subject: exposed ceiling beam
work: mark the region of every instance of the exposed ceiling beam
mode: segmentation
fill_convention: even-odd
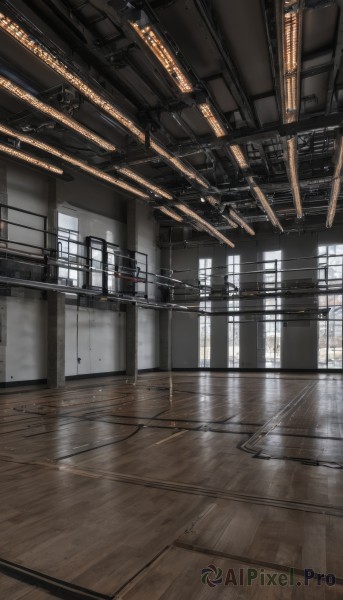
[[[330,115],[319,117],[310,117],[294,123],[283,125],[281,123],[273,124],[257,129],[246,129],[231,133],[224,137],[214,140],[209,136],[197,136],[197,143],[185,141],[179,141],[177,145],[169,149],[180,157],[187,156],[200,151],[206,151],[207,149],[218,150],[225,148],[228,144],[233,143],[244,144],[248,142],[256,142],[260,143],[264,140],[271,140],[300,133],[323,130],[332,128],[333,129],[343,125],[343,113],[336,113]],[[140,162],[145,162],[145,154],[135,151],[127,155],[125,159],[127,163],[137,164]],[[152,155],[147,161],[158,162],[158,157]]]
[[[237,68],[232,59],[223,33],[219,25],[215,20],[214,16],[209,8],[208,2],[204,0],[194,0],[194,3],[203,19],[212,38],[224,62],[222,74],[225,81],[242,115],[248,126],[252,127],[256,125],[256,120],[252,106],[241,84]]]
[[[338,25],[337,32],[336,41],[336,45],[333,60],[330,66],[331,66],[328,88],[326,104],[326,114],[330,113],[333,107],[333,104],[335,88],[336,79],[340,68],[342,58],[343,44],[343,3],[339,3],[340,5]]]
[[[263,14],[265,27],[267,38],[273,82],[276,94],[275,94],[280,122],[282,118],[281,97],[279,70],[279,62],[278,53],[277,36],[275,14],[275,0],[264,0]]]

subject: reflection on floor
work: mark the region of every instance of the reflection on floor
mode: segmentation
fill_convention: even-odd
[[[157,373],[140,376],[136,384],[124,378],[110,378],[69,383],[64,391],[30,390],[6,391],[0,395],[0,461],[1,483],[0,508],[0,578],[1,598],[35,600],[50,598],[103,598],[184,600],[215,598],[300,598],[343,598],[343,505],[342,447],[343,429],[343,379],[341,375],[205,373],[173,373],[172,389],[168,375]],[[305,587],[304,569],[307,569],[308,583]]]

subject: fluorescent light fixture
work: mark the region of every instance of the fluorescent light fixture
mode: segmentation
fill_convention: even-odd
[[[227,132],[223,125],[218,118],[210,104],[207,102],[198,105],[198,107],[204,117],[218,138],[227,135]]]
[[[127,129],[143,143],[145,143],[145,133],[133,123],[131,119],[127,117],[120,111],[96,92],[84,81],[80,77],[69,70],[68,66],[64,64],[57,58],[39,42],[35,40],[22,29],[18,24],[2,13],[0,11],[0,27],[7,33],[64,79],[93,103],[111,116]]]
[[[295,136],[288,139],[287,142],[288,164],[289,168],[289,177],[291,185],[292,192],[294,205],[296,209],[297,216],[300,220],[303,216],[302,203],[301,199],[299,182],[298,178],[297,155],[297,137]]]
[[[31,52],[82,94],[85,97],[102,111],[110,116],[127,130],[143,144],[145,144],[145,132],[120,110],[89,86],[87,82],[70,70],[60,59],[56,57],[39,42],[34,39],[29,35],[15,22],[0,12],[0,27],[24,47]],[[206,180],[196,173],[196,171],[171,154],[159,143],[152,137],[150,147],[157,153],[189,179],[208,189],[209,185]]]
[[[158,154],[164,158],[180,171],[184,175],[189,179],[193,180],[203,187],[207,189],[209,188],[209,184],[194,170],[190,167],[188,167],[180,160],[172,155],[162,146],[158,143],[151,139],[151,148]]]
[[[219,199],[218,199],[211,195],[212,196],[207,196],[206,199],[213,207],[216,207],[220,205],[220,203]]]
[[[253,228],[248,224],[246,220],[237,213],[234,209],[230,208],[229,213],[230,217],[248,233],[249,235],[254,236],[255,232]]]
[[[3,76],[0,76],[0,87],[11,94],[30,105],[35,109],[45,114],[54,120],[71,129],[83,137],[104,149],[111,152],[115,151],[116,147],[105,140],[85,127],[81,125],[76,121],[70,117],[47,104],[43,102],[22,88]]]
[[[25,143],[55,156],[60,159],[82,170],[117,187],[119,187],[134,194],[134,195],[145,199],[149,199],[149,195],[123,181],[120,180],[104,172],[97,168],[93,167],[84,161],[66,153],[61,150],[34,138],[18,132],[7,126],[0,124],[0,133],[17,139],[24,143]],[[59,175],[64,172],[55,167]]]
[[[231,219],[225,214],[222,214],[222,216],[228,223],[232,228],[236,229],[238,228],[238,224]]]
[[[115,169],[120,173],[133,180],[145,187],[152,192],[168,200],[172,200],[173,196],[168,193],[163,189],[155,185],[151,182],[140,175],[139,175],[129,168],[123,167]]]
[[[244,170],[250,167],[239,145],[230,145],[229,148],[235,159],[239,167],[243,170]]]
[[[148,23],[141,25],[137,22],[130,21],[129,23],[139,37],[153,53],[165,70],[182,93],[192,93],[193,87],[190,81],[169,48],[167,48],[166,42],[161,37],[152,26],[152,25]]]
[[[213,196],[209,196],[208,195],[207,200],[213,207],[217,207],[220,206],[220,201],[216,198]],[[223,219],[227,221],[230,226],[235,229],[239,227],[238,226],[236,222],[235,222],[231,219],[225,214],[224,213],[221,215]]]
[[[281,224],[273,210],[270,205],[265,195],[261,189],[256,183],[253,177],[247,177],[247,181],[251,187],[251,190],[262,206],[264,210],[272,224],[276,227],[283,233],[283,228]]]
[[[272,224],[280,229],[282,233],[283,229],[277,217],[271,207],[265,195],[259,186],[254,186],[253,191],[256,195],[268,217]]]
[[[175,212],[172,210],[166,207],[158,207],[159,210],[174,220],[178,222],[182,222],[183,220],[183,218]]]
[[[336,213],[338,197],[341,189],[341,173],[343,165],[343,137],[341,134],[339,141],[336,158],[334,174],[332,179],[332,183],[330,199],[329,203],[326,223],[326,227],[328,228],[332,227]]]
[[[0,143],[0,152],[6,154],[15,159],[19,159],[35,166],[46,170],[52,173],[59,175],[63,175],[63,170],[42,160],[21,151]]]
[[[285,123],[291,123],[296,121],[298,117],[299,99],[299,81],[301,25],[301,16],[298,2],[291,2],[284,0],[282,11],[282,53],[283,71],[282,75],[283,97],[283,118]]]
[[[176,205],[176,208],[200,224],[201,228],[206,231],[219,240],[224,243],[233,248],[235,247],[233,243],[213,226],[211,224],[201,217],[195,212],[185,205],[180,203]]]

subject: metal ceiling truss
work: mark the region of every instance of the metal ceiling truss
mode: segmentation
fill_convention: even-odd
[[[7,0],[0,0],[0,10],[15,16],[27,31],[50,48],[49,29],[54,29],[75,57],[82,77],[127,114],[145,134],[145,145],[136,141],[120,123],[94,105],[90,107],[98,119],[110,122],[120,141],[117,154],[101,160],[102,152],[94,150],[89,163],[108,173],[120,166],[132,167],[138,173],[147,168],[154,173],[154,183],[167,189],[174,199],[165,205],[172,207],[181,200],[220,231],[230,227],[220,215],[227,204],[235,206],[248,221],[258,223],[267,219],[258,210],[258,198],[252,191],[253,186],[259,186],[281,218],[295,221],[294,175],[297,179],[305,218],[310,220],[304,225],[311,227],[311,217],[326,213],[332,182],[338,129],[343,125],[343,115],[339,111],[337,85],[343,45],[343,11],[340,6],[331,60],[306,68],[298,68],[298,81],[329,72],[325,109],[314,115],[302,113],[292,120],[282,119],[284,62],[282,39],[285,14],[291,10],[299,13],[299,36],[296,43],[301,47],[301,24],[304,11],[321,9],[332,6],[336,0],[301,0],[292,2],[264,0],[262,10],[274,89],[255,97],[249,97],[242,83],[242,77],[232,57],[230,45],[216,13],[216,2],[211,0],[192,0],[223,65],[221,75],[235,103],[245,125],[236,126],[231,114],[222,114],[209,84],[216,76],[200,79],[194,68],[175,46],[171,34],[159,26],[158,10],[165,9],[174,3],[154,0],[127,1],[86,0],[77,4],[68,0],[47,0],[43,6],[36,0],[22,0],[20,4],[25,5],[46,25],[46,38]],[[129,21],[143,14],[151,22],[176,57],[191,82],[192,92],[182,94],[163,67],[145,44],[137,38]],[[6,121],[19,129],[38,131],[49,141],[57,140],[60,131],[47,128],[46,118],[30,110],[8,114]],[[216,118],[223,123],[226,135],[198,132],[189,116],[193,114],[200,118],[199,105],[207,101]],[[65,83],[37,95],[63,112],[71,112],[76,120],[87,98],[81,98],[79,104],[68,103],[62,92],[69,86]],[[192,168],[210,183],[207,190],[193,180],[171,169],[172,164],[150,148],[151,140],[157,140],[169,154]],[[260,126],[254,102],[275,98],[279,109],[278,122]],[[241,170],[229,148],[234,143],[246,157],[248,168]],[[200,197],[212,193],[219,200],[216,210],[207,202],[200,203]],[[296,150],[293,177],[289,144],[291,140]],[[75,147],[82,157],[92,146],[79,144]],[[160,212],[159,217],[165,225],[173,224],[168,215]],[[133,75],[140,84],[130,85],[124,72]],[[68,60],[55,45],[53,52],[68,64]],[[171,121],[184,134],[181,138],[170,125]],[[92,9],[92,18],[84,9]],[[13,65],[13,73],[22,70]],[[338,204],[337,213],[342,214]]]

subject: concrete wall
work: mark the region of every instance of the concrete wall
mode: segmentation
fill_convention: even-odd
[[[159,316],[157,311],[148,309],[138,309],[138,370],[147,369],[154,369],[159,367]]]
[[[99,310],[66,305],[66,358],[65,362],[66,376],[84,375],[125,370],[125,313],[108,310]]]
[[[11,297],[0,297],[0,381],[18,381],[46,378],[46,303],[40,294],[16,293]],[[76,307],[66,304],[66,375],[76,375],[125,370],[125,340],[126,320],[125,313]],[[57,208],[79,218],[80,236],[95,235],[125,247],[129,238],[126,222],[126,210],[122,200],[108,187],[84,177],[76,177],[74,182],[56,181]],[[240,254],[242,264],[262,257],[264,251],[282,248],[283,258],[298,258],[316,255],[318,244],[337,243],[341,241],[340,231],[324,231],[319,234],[273,236],[256,240],[242,237],[234,252]],[[8,204],[47,216],[52,179],[27,168],[7,163]],[[282,368],[317,368],[317,326],[313,324],[289,323],[282,328]],[[177,368],[196,368],[198,364],[198,316],[179,313],[172,313],[172,367]],[[159,314],[153,310],[139,309],[138,314],[138,369],[149,369],[159,367]],[[160,266],[160,252],[157,246],[158,229],[151,209],[139,200],[135,202],[136,227],[134,236],[136,249],[147,254],[151,273],[157,272]],[[228,248],[211,245],[195,248],[173,249],[172,266],[174,270],[195,269],[192,276],[196,278],[199,258],[212,257],[214,267],[226,264]],[[259,332],[257,323],[245,323],[240,329],[240,367],[255,368],[260,366]],[[212,321],[212,345],[211,368],[225,368],[227,364],[227,317],[214,317]],[[41,244],[40,234],[26,230],[22,235],[23,244]],[[150,282],[148,292],[149,300],[156,301],[156,289]],[[23,223],[36,224],[30,217],[17,216]],[[307,277],[309,273],[298,271],[293,278]],[[9,235],[17,235],[19,230],[11,225]],[[189,278],[189,273],[176,273],[177,278]],[[162,264],[168,268],[167,251]],[[300,259],[298,267],[306,266]],[[249,282],[250,274],[243,275]]]
[[[12,297],[6,298],[7,308],[6,376],[4,380],[8,382],[15,382],[45,379],[47,370],[47,303],[41,299],[41,294],[18,289],[12,291]]]
[[[42,294],[25,290],[12,290],[12,297],[0,296],[0,382],[23,381],[47,378],[47,303]],[[66,303],[66,338],[65,366],[67,376],[84,375],[125,370],[125,340],[126,316],[124,310],[114,311],[79,307]],[[56,180],[57,207],[59,211],[76,216],[79,220],[80,240],[91,234],[126,248],[127,243],[126,203],[109,187],[84,176],[76,176],[73,182]],[[49,202],[53,181],[49,177],[23,166],[5,162],[7,169],[4,178],[7,182],[8,204],[44,216],[50,215]],[[138,369],[158,368],[159,364],[159,319],[154,310],[140,310],[138,324]],[[156,244],[158,230],[151,209],[143,203],[137,203],[138,208],[137,249],[149,256],[149,269],[152,273],[159,268],[159,251]],[[8,232],[9,238],[21,239],[22,244],[43,245],[43,234],[9,225]],[[9,217],[18,222],[35,227],[42,227],[42,219],[11,211]],[[149,293],[152,298],[155,287],[150,285]],[[26,246],[21,248],[27,251],[39,252]]]
[[[20,209],[29,211],[46,217],[48,213],[49,181],[48,177],[43,175],[37,176],[37,173],[27,168],[19,166],[13,163],[7,163],[7,183],[8,205]],[[9,248],[29,252],[35,254],[42,254],[38,247],[44,246],[44,237],[43,233],[9,224],[8,227],[8,239],[16,242],[20,241],[22,245],[14,243],[9,243]],[[44,228],[44,219],[38,216],[29,215],[20,212],[14,209],[8,208],[8,220],[14,222],[38,229]]]
[[[283,259],[297,258],[297,271],[291,274],[284,275],[283,279],[301,279],[313,277],[314,272],[303,270],[311,266],[316,267],[316,259],[306,261],[301,258],[317,256],[317,249],[319,244],[341,243],[341,233],[337,230],[330,231],[325,230],[319,233],[293,234],[286,236],[271,236],[264,239],[248,240],[238,243],[234,251],[218,246],[211,246],[195,249],[173,249],[172,263],[175,270],[190,269],[195,271],[191,274],[174,273],[176,278],[196,277],[199,258],[204,257],[212,258],[213,267],[226,264],[228,252],[239,254],[242,263],[263,259],[263,252],[281,249]],[[281,361],[281,368],[290,369],[317,369],[317,323],[314,321],[309,323],[301,322],[288,322],[282,326]],[[198,368],[198,319],[195,315],[174,313],[172,332],[172,352],[174,368]],[[259,332],[259,324],[252,322],[240,325],[240,367],[253,369],[263,367],[264,363]],[[211,347],[211,368],[227,368],[227,317],[212,317]],[[252,265],[242,265],[241,281],[254,281],[255,277],[247,272],[256,268]],[[309,307],[314,306],[313,300],[296,299],[293,303],[297,304],[302,303]],[[249,308],[249,301],[241,302],[241,308]],[[292,300],[287,302],[287,306],[292,307]]]
[[[156,311],[148,309],[139,309],[138,314],[138,370],[159,368],[159,316]],[[158,227],[152,212],[143,202],[137,201],[136,211],[137,227],[137,250],[148,255],[148,269],[151,274],[158,272],[160,268],[160,251],[157,246]],[[157,299],[156,292],[157,292],[153,276],[149,274],[148,279],[151,282],[148,286],[148,299],[153,301]]]

